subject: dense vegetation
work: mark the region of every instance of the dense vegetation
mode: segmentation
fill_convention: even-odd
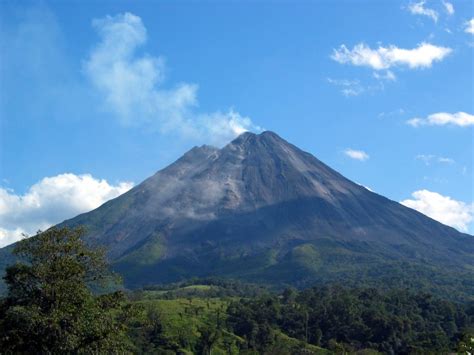
[[[473,351],[474,302],[459,303],[404,288],[392,289],[371,287],[366,285],[357,287],[321,286],[298,291],[289,287],[280,293],[267,290],[258,285],[247,284],[237,281],[213,279],[197,279],[175,284],[148,287],[144,289],[130,292],[103,292],[111,286],[109,273],[102,250],[92,250],[81,242],[82,229],[69,230],[64,228],[50,230],[18,243],[14,251],[23,262],[12,265],[7,269],[5,280],[8,287],[8,296],[0,300],[0,354],[17,353],[118,353],[187,354],[314,354],[345,353],[373,354],[380,353],[405,354],[462,352]]]
[[[122,309],[124,297],[122,293],[118,292],[96,296],[91,291],[90,284],[109,280],[110,277],[102,250],[93,250],[82,243],[83,229],[71,229],[53,229],[17,243],[13,252],[23,261],[8,267],[4,278],[8,287],[8,296],[0,301],[0,352],[11,353],[83,353],[117,351],[123,350],[124,327],[116,320],[116,312]]]
[[[372,288],[345,288],[338,286],[312,288],[301,291],[287,289],[281,294],[260,292],[253,297],[208,297],[208,295],[231,293],[232,283],[216,282],[219,286],[212,284],[211,280],[206,280],[206,284],[190,284],[174,285],[174,290],[149,290],[137,292],[130,295],[138,315],[129,320],[129,334],[133,340],[134,352],[148,352],[152,349],[172,353],[182,351],[205,353],[211,349],[214,354],[243,354],[356,353],[394,353],[398,354],[459,352],[473,347],[474,304],[459,304],[437,298],[425,293],[417,293],[406,290],[392,290],[382,291]]]
[[[420,293],[412,293],[405,290],[394,290],[382,292],[372,288],[348,289],[337,287],[311,288],[300,292],[288,289],[280,296],[268,296],[255,299],[242,299],[231,303],[228,308],[228,324],[234,333],[247,339],[248,344],[254,344],[257,349],[272,340],[272,332],[277,330],[299,340],[333,350],[354,351],[364,349],[374,349],[384,353],[410,353],[428,351],[446,352],[456,349],[460,341],[474,323],[474,305],[464,306],[437,299],[428,294]]]

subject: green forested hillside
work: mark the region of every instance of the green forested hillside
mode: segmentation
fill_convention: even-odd
[[[103,250],[91,248],[82,241],[83,229],[73,229],[53,229],[17,243],[14,252],[21,262],[8,266],[5,279],[8,290],[6,297],[0,299],[0,354],[25,353],[54,354],[73,353],[78,354],[101,353],[166,354],[309,354],[344,353],[367,354],[384,353],[393,354],[447,353],[472,351],[474,344],[474,301],[457,301],[412,288],[402,287],[390,287],[385,282],[376,286],[362,283],[358,285],[337,283],[301,289],[267,289],[260,284],[251,284],[225,279],[196,279],[174,284],[151,286],[137,290],[118,289],[117,276],[110,273]],[[307,253],[314,256],[318,253],[307,246],[296,249],[292,257],[298,261],[304,260]]]
[[[474,329],[474,304],[460,304],[446,301],[425,293],[414,293],[407,290],[388,290],[383,292],[373,288],[345,288],[338,286],[307,289],[299,292],[293,289],[287,289],[281,294],[264,292],[260,290],[247,298],[240,295],[230,296],[233,283],[182,285],[166,290],[145,290],[132,293],[129,298],[136,315],[128,321],[130,341],[133,351],[153,353],[209,353],[211,348],[213,354],[232,354],[245,353],[254,354],[343,353],[395,353],[400,354],[423,353],[444,353],[461,350]]]

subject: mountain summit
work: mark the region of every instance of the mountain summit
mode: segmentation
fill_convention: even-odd
[[[190,277],[219,276],[278,284],[287,283],[297,285],[345,279],[356,280],[389,277],[396,275],[426,274],[427,279],[434,269],[468,275],[473,264],[474,239],[402,205],[372,192],[349,180],[308,153],[299,149],[272,132],[267,131],[260,134],[244,133],[221,149],[204,145],[190,150],[178,160],[119,197],[90,212],[78,216],[62,223],[69,226],[84,225],[88,228],[87,240],[91,243],[106,246],[117,270],[122,273],[127,284],[132,287],[146,284],[175,281]]]

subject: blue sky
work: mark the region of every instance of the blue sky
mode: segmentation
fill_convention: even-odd
[[[223,145],[243,130],[271,130],[330,165],[347,177],[383,195],[417,209],[460,230],[474,233],[473,218],[474,26],[472,1],[258,1],[190,2],[150,1],[22,1],[0,1],[0,121],[0,246],[16,240],[21,232],[29,233],[91,209],[120,194],[173,161],[194,145],[206,144]]]

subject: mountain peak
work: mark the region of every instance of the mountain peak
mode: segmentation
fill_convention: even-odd
[[[255,140],[258,135],[255,133],[248,131],[246,131],[238,136],[228,144],[241,145],[247,142]]]
[[[273,131],[264,131],[257,136],[259,140],[269,143],[278,144],[290,145],[290,143],[288,142]]]
[[[231,142],[230,142],[228,146],[239,147],[243,148],[243,147],[259,145],[263,145],[267,146],[277,144],[277,145],[284,144],[290,144],[275,133],[271,131],[265,131],[258,134],[248,131],[243,133],[236,138]]]
[[[272,131],[267,130],[257,134],[253,132],[247,131],[239,135],[234,141],[237,140],[258,139],[266,139],[270,138],[283,140],[279,135]]]
[[[259,136],[265,138],[269,137],[273,138],[282,139],[279,135],[272,131],[268,130],[260,133]]]

